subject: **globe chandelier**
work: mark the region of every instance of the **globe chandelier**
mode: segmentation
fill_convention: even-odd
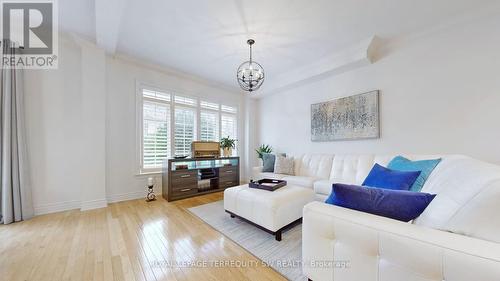
[[[256,41],[252,39],[248,39],[247,44],[249,45],[250,53],[250,57],[249,61],[244,62],[238,67],[237,74],[237,79],[240,86],[243,90],[251,92],[259,89],[262,84],[263,84],[265,75],[263,67],[258,63],[252,60],[252,46]]]

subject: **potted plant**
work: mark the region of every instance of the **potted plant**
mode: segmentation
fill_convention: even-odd
[[[256,148],[257,155],[258,153],[258,158],[262,159],[263,158],[263,154],[266,153],[270,153],[272,152],[272,148],[271,146],[262,144],[257,150]]]
[[[223,150],[223,155],[224,157],[228,157],[232,156],[232,149],[234,149],[236,140],[235,139],[231,139],[228,135],[228,137],[225,137],[221,138],[220,143],[220,145]]]

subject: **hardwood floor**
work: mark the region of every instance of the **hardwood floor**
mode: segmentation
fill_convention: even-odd
[[[0,226],[0,280],[152,280],[287,280],[272,269],[264,266],[251,254],[185,210],[190,207],[223,199],[221,192],[198,197],[169,203],[161,198],[154,202],[147,203],[142,199],[111,204],[106,208],[82,212],[75,210],[35,217],[31,220],[13,224]],[[228,266],[232,262],[237,265]],[[247,266],[236,266],[242,264]]]

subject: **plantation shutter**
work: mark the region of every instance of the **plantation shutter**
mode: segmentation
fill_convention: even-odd
[[[228,137],[228,136],[233,139],[237,139],[237,126],[236,115],[222,114],[221,119],[221,131],[222,137]]]
[[[196,110],[195,108],[181,107],[176,106],[175,109],[174,119],[175,119],[174,135],[175,149],[175,155],[189,155],[191,152],[191,144],[195,139],[195,128]]]
[[[170,104],[165,103],[166,97],[164,93],[160,100],[150,94],[155,92],[145,90],[143,93],[144,97],[143,104],[143,127],[142,150],[142,169],[157,169],[161,168],[164,160],[169,157],[171,152],[170,135]]]
[[[201,110],[200,117],[200,139],[203,141],[219,141],[219,116],[218,112],[202,111]]]

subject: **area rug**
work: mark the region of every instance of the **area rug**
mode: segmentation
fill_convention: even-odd
[[[230,218],[230,215],[224,211],[223,200],[187,209],[192,213],[251,253],[263,262],[277,271],[290,280],[307,280],[302,271],[300,264],[301,258],[301,235],[302,225],[298,225],[282,233],[282,241],[279,242],[275,240],[274,236],[237,218]]]

